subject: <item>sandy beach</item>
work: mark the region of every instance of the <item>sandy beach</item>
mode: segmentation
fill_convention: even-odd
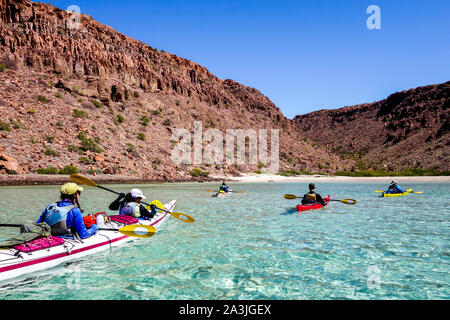
[[[274,183],[278,182],[289,183],[331,182],[341,183],[368,182],[387,184],[393,180],[397,180],[400,183],[414,182],[419,183],[450,183],[450,176],[420,176],[370,177],[356,177],[317,175],[305,175],[289,177],[273,174],[263,174],[245,173],[238,177],[230,176],[212,176],[199,180],[198,178],[186,179],[178,181],[167,181],[163,179],[145,179],[136,176],[118,175],[95,175],[97,176],[85,175],[99,184],[143,184],[166,183],[192,183],[226,181],[230,182],[249,183]],[[57,185],[71,181],[68,175],[49,175],[27,174],[21,175],[0,175],[0,186],[53,185]]]
[[[337,176],[315,175],[305,175],[290,177],[272,174],[257,174],[251,173],[249,174],[245,174],[241,177],[225,177],[229,181],[244,183],[260,183],[275,182],[298,183],[321,182],[337,182],[342,183],[349,182],[347,183],[360,182],[369,182],[389,184],[392,180],[396,180],[400,183],[406,182],[429,183],[450,183],[450,176],[407,176],[369,177],[357,177]]]

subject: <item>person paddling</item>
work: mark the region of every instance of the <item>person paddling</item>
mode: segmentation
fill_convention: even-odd
[[[225,193],[228,193],[229,191],[229,189],[227,185],[226,186],[226,182],[223,182],[221,186],[219,188],[219,192],[221,192],[221,191]]]
[[[309,186],[309,192],[304,195],[302,201],[301,200],[302,205],[309,204],[321,204],[323,207],[325,204],[325,202],[321,196],[321,195],[315,192],[315,185],[312,183],[310,183]]]
[[[46,222],[51,228],[51,232],[53,236],[66,237],[73,237],[75,233],[82,239],[87,238],[97,233],[98,229],[97,225],[93,224],[90,228],[86,228],[83,219],[82,212],[79,205],[79,197],[83,188],[74,183],[67,183],[60,187],[60,194],[61,201],[49,204],[45,209],[39,218],[36,223]]]
[[[128,194],[120,193],[119,197],[110,204],[109,207],[110,210],[119,210],[119,215],[123,215],[132,216],[136,218],[141,219],[148,220],[153,218],[156,213],[156,206],[153,204],[150,205],[151,211],[147,210],[144,205],[140,203],[142,199],[146,199],[141,190],[136,188],[132,188]]]
[[[397,185],[397,183],[394,179],[390,184],[386,192],[384,193],[389,194],[404,193],[405,191]]]

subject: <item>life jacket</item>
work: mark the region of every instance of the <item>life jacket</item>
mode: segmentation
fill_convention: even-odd
[[[398,191],[397,185],[390,185],[388,188],[387,192],[386,193],[390,194],[401,193],[399,189]]]
[[[68,213],[77,206],[73,205],[63,206],[59,207],[57,203],[47,205],[46,212],[44,217],[43,222],[47,223],[51,228],[51,234],[65,234],[72,232],[68,228],[66,222]]]
[[[140,204],[136,202],[129,202],[125,203],[122,203],[120,206],[119,211],[119,215],[124,215],[131,216],[137,218],[141,217],[140,210]]]
[[[316,194],[315,192],[310,192],[306,194],[305,197],[309,200],[316,202],[317,201]]]

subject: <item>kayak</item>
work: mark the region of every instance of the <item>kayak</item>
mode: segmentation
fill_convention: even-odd
[[[136,238],[128,236],[116,231],[106,231],[100,230],[94,235],[85,239],[70,239],[53,237],[37,239],[45,246],[36,249],[36,246],[24,244],[10,249],[0,249],[0,283],[29,274],[51,268],[66,262],[70,261],[114,247],[122,245]],[[150,225],[158,228],[166,221],[170,214],[159,210],[156,215],[150,220],[138,220],[135,224]],[[103,228],[119,229],[127,224],[123,220],[118,218],[113,221],[108,221]],[[166,210],[172,212],[176,204],[176,200],[172,200],[170,203],[162,205]],[[34,248],[33,251],[27,250],[23,248]],[[122,216],[110,216],[111,220],[114,217],[124,217]]]
[[[382,197],[397,197],[406,195],[412,192],[412,189],[408,189],[403,193],[397,193],[391,194],[387,194],[383,192],[381,196]]]
[[[230,196],[232,195],[232,191],[226,192],[226,193],[222,191],[219,192],[212,196],[215,197],[225,197]]]
[[[300,212],[306,211],[308,210],[321,209],[323,206],[320,204],[307,204],[305,205],[297,205],[297,211]],[[330,200],[330,196],[326,196],[328,197],[322,199],[325,201],[325,207],[326,206],[329,204]]]

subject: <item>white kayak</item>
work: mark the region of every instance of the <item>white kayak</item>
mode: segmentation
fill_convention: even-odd
[[[100,230],[95,235],[85,239],[79,240],[65,239],[64,244],[28,253],[19,251],[15,249],[4,249],[0,250],[0,285],[9,280],[20,277],[27,274],[33,273],[57,266],[57,265],[108,249],[114,246],[119,246],[136,238],[127,236],[117,231],[106,231]],[[160,211],[150,220],[141,220],[136,224],[149,225],[159,228],[166,220],[171,215],[166,212]],[[118,229],[126,225],[123,223],[109,220],[103,228]],[[176,204],[176,199],[163,205],[166,210],[172,212]]]

